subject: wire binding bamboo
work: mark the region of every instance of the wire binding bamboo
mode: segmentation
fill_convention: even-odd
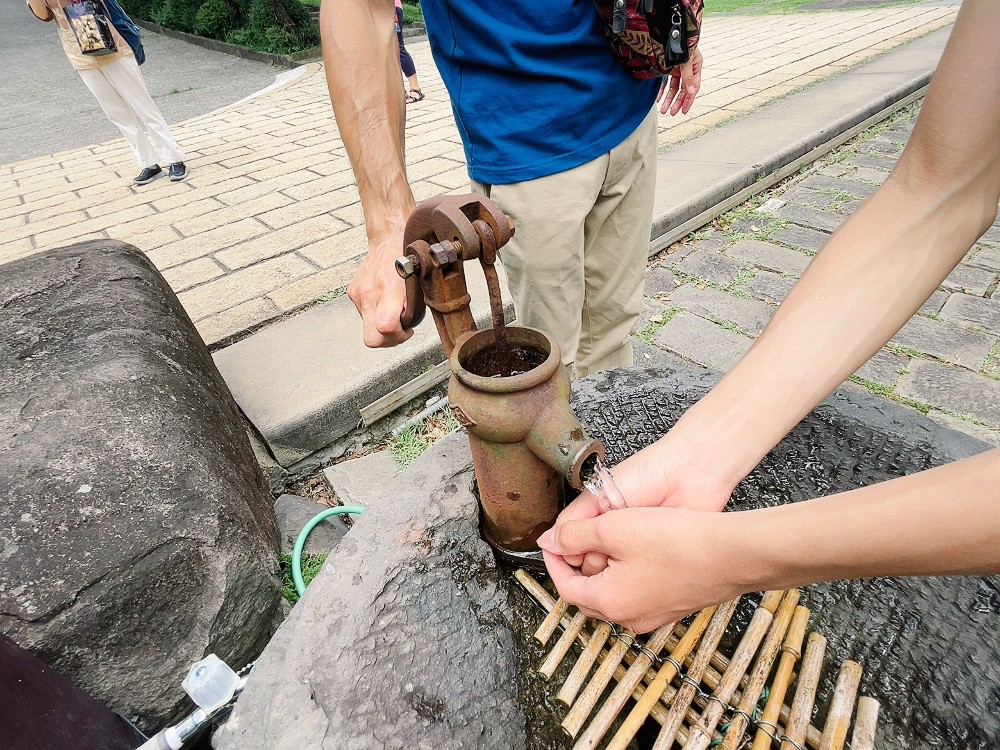
[[[653,750],[666,750],[672,746],[684,716],[693,699],[704,672],[719,644],[738,603],[738,599],[719,605],[703,636],[694,660],[687,676],[692,682],[685,681],[674,698],[668,716],[667,722],[662,728],[653,746]]]
[[[780,745],[781,750],[798,750],[805,740],[806,731],[812,711],[826,645],[826,638],[814,631],[809,636],[789,719]]]
[[[717,608],[711,607],[701,611],[674,648],[670,652],[670,657],[660,668],[646,690],[636,703],[610,742],[606,750],[615,750],[626,747],[630,742],[677,673],[677,665],[682,664],[693,649],[709,624]]]
[[[574,616],[569,625],[563,632],[553,648],[539,667],[538,671],[546,680],[550,679],[563,660],[582,629],[586,623],[587,618],[585,614],[579,611]]]
[[[705,672],[702,680],[709,688],[714,690],[721,679],[721,675],[729,665],[729,658],[718,651],[712,658],[711,665]],[[807,730],[806,742],[808,747],[818,750],[821,739],[821,731],[810,724]],[[791,709],[782,702],[778,709],[781,722],[786,724]],[[741,686],[745,686],[750,678],[744,678],[741,682]],[[738,695],[734,699],[739,701],[742,696]],[[720,671],[712,667],[717,667]]]
[[[809,609],[803,606],[796,606],[789,629],[781,649],[781,656],[770,689],[770,694],[759,722],[760,727],[755,736],[751,750],[769,750],[773,738],[767,733],[767,727],[776,727],[795,665],[801,655],[802,645],[809,616]]]
[[[634,656],[628,649],[628,644],[625,640],[616,639],[610,650],[601,651],[598,658],[602,663],[595,675],[595,681],[600,672],[608,667],[608,675],[606,679],[602,677],[602,686],[593,699],[593,703],[582,715],[580,726],[585,722],[593,707],[611,678],[619,681],[623,679],[627,670],[620,665],[623,660],[627,661]],[[557,600],[549,594],[541,584],[525,571],[517,569],[515,576],[529,594],[548,613],[554,608]],[[660,705],[655,707],[650,716],[662,725],[666,719],[667,711],[666,707]],[[584,630],[576,638],[585,647],[589,644],[590,636]],[[569,626],[571,619],[565,615],[560,623],[564,628]],[[642,694],[642,688],[637,688],[632,697],[637,698]],[[613,653],[617,648],[621,649],[622,653]],[[574,705],[575,709],[581,702],[577,701]],[[629,635],[630,631],[626,631],[624,635]]]
[[[657,656],[669,639],[675,623],[671,623],[657,629],[649,637],[644,651],[640,652],[629,669],[625,677],[615,688],[598,711],[587,728],[577,741],[573,750],[591,750],[599,743],[653,663],[649,655]]]
[[[619,637],[615,641],[609,650],[609,654],[584,689],[561,723],[562,727],[570,737],[575,737],[583,725],[587,720],[614,674],[614,670],[619,667],[629,647],[627,642]],[[634,637],[632,631],[624,631],[628,635]]]
[[[875,734],[880,704],[872,697],[862,696],[858,701],[855,721],[851,743],[851,750],[874,750],[875,742]]]
[[[564,704],[568,707],[572,705],[577,695],[612,631],[611,625],[606,622],[600,621],[590,638],[589,642],[574,665],[568,677],[556,696],[556,700]]]
[[[774,620],[774,614],[784,596],[785,591],[770,591],[765,593],[738,645],[729,664],[700,719],[690,729],[688,743],[684,746],[690,750],[706,750],[713,739],[716,728],[741,680],[749,668],[752,660]]]
[[[621,662],[630,663],[636,658],[626,643],[616,638],[610,649],[600,651],[597,660],[599,665],[589,686],[595,693],[588,699],[589,705],[583,708],[581,700],[576,700],[562,725],[567,734],[574,736],[585,723],[604,690],[612,678],[620,682],[627,673]],[[515,576],[532,598],[549,614],[558,601],[540,583],[524,570],[516,570]],[[717,651],[711,656],[710,667],[706,669],[702,681],[711,689],[715,689],[729,663],[728,657]],[[804,630],[809,613],[805,607],[798,607],[789,634],[795,629],[797,619],[802,621],[794,656],[788,669],[789,678],[798,658]],[[791,710],[783,703],[788,677],[781,693],[781,701],[774,702],[775,691],[773,685],[767,706],[776,712],[782,723],[786,724]],[[668,710],[664,702],[657,702],[648,715],[662,726],[666,722]],[[818,749],[821,738],[821,731],[810,725],[807,730],[807,743],[810,748]],[[687,630],[679,624],[667,642],[667,650],[674,649]],[[584,648],[589,644],[592,636],[584,630],[576,638]],[[694,723],[698,715],[692,707],[686,714],[687,722]],[[686,741],[686,727],[677,732],[677,740],[683,745]],[[762,730],[757,737],[767,743],[761,746],[767,748],[771,740]],[[572,620],[564,614],[559,624],[565,629]],[[632,694],[637,701],[644,692],[640,685]],[[664,700],[671,699],[676,691],[668,686]],[[652,670],[648,670],[644,676],[647,683],[653,679]],[[783,649],[783,660],[787,655],[788,638]],[[633,635],[629,630],[624,632],[626,640]],[[703,708],[705,701],[697,700],[698,705]],[[603,622],[611,633],[611,625]],[[749,679],[743,678],[741,686]],[[760,750],[755,744],[753,750]]]
[[[846,740],[863,669],[857,662],[846,660],[841,666],[827,718],[824,726],[820,750],[841,750]]]
[[[749,678],[721,746],[725,750],[736,750],[741,744],[749,723],[748,719],[759,700],[767,679],[787,632],[800,597],[800,592],[796,589],[791,589],[785,593]]]

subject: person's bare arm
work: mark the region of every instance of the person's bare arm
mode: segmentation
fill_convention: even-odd
[[[320,19],[324,64],[335,117],[354,170],[364,212],[369,250],[347,292],[363,319],[365,344],[371,347],[390,346],[405,340],[413,333],[401,330],[399,316],[405,305],[404,287],[393,266],[394,260],[401,255],[403,230],[415,203],[405,174],[404,149],[405,104],[394,25],[394,6],[390,0],[322,0]]]
[[[748,353],[706,398],[686,413],[675,429],[681,439],[695,438],[709,454],[728,462],[726,482],[733,486],[805,415],[889,340],[918,309],[995,219],[1000,198],[1000,58],[1000,4],[989,0],[969,0],[964,4],[909,143],[890,177],[832,236],[788,296]]]
[[[42,21],[47,22],[54,20],[54,17],[51,11],[46,4],[44,0],[27,0],[27,5],[29,9],[35,17]]]
[[[1000,4],[992,0],[965,0],[911,137],[897,166],[883,185],[835,232],[788,295],[750,350],[707,396],[686,412],[667,436],[613,468],[629,506],[668,505],[721,510],[733,488],[795,424],[887,342],[918,309],[996,218],[1000,187],[1000,51]],[[561,516],[561,520],[594,516],[596,505],[586,493]]]
[[[550,573],[560,595],[592,616],[613,621],[643,633],[694,611],[753,591],[782,589],[828,580],[889,576],[981,574],[1000,573],[1000,452],[999,448],[953,464],[833,496],[766,509],[732,513],[710,513],[670,508],[630,508],[560,525],[540,539]],[[564,558],[586,551],[599,551],[611,559],[604,570],[590,577],[565,564]]]

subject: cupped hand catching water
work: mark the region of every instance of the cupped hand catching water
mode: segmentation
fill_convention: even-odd
[[[674,508],[627,508],[584,519],[565,521],[542,535],[539,541],[549,573],[561,597],[578,607],[588,616],[615,622],[639,633],[647,632],[702,608],[740,596],[744,589],[737,550],[721,551],[719,541],[732,539],[730,526],[736,513],[713,513]],[[588,575],[566,561],[586,550],[604,555],[608,562],[600,572]]]
[[[626,508],[661,507],[681,508],[702,511],[721,511],[727,503],[733,488],[715,473],[713,456],[689,455],[682,442],[669,434],[659,441],[626,459],[611,470],[611,487],[605,490],[619,493]],[[556,528],[570,521],[593,519],[622,502],[618,500],[595,496],[594,492],[588,488],[560,514],[555,524]],[[575,554],[567,554],[563,561],[584,575],[594,575],[604,570],[608,564],[607,553],[599,550],[585,550]],[[609,483],[606,476],[601,478],[605,486]]]

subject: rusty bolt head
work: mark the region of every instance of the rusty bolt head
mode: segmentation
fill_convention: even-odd
[[[413,276],[416,272],[416,267],[413,262],[409,257],[403,257],[397,259],[395,262],[395,267],[398,274],[402,279],[407,279]]]
[[[445,240],[431,245],[430,252],[436,263],[440,266],[444,266],[456,262],[459,258],[459,252],[451,241]]]

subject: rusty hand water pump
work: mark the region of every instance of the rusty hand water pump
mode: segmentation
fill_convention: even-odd
[[[452,372],[447,394],[455,417],[468,431],[481,507],[481,529],[484,537],[503,559],[523,564],[542,560],[535,539],[552,525],[565,503],[564,480],[578,490],[597,462],[604,459],[604,445],[588,437],[569,406],[570,380],[555,340],[543,331],[525,327],[506,327],[495,264],[498,250],[509,240],[515,228],[495,203],[479,195],[433,197],[417,205],[404,232],[404,256],[395,262],[397,270],[406,283],[406,308],[400,318],[404,329],[418,324],[429,306]],[[463,262],[478,259],[487,278],[494,330],[478,330],[471,312]]]

